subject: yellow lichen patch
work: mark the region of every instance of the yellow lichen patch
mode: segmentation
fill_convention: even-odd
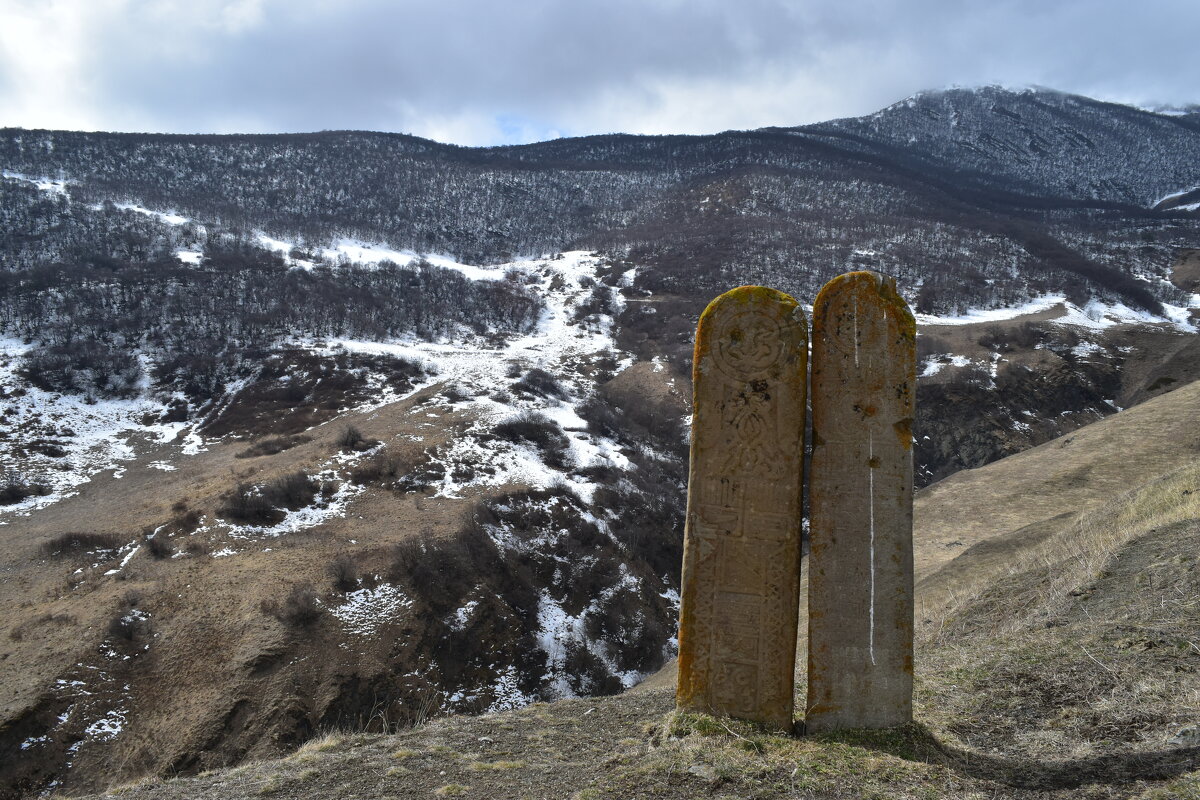
[[[907,303],[899,293],[894,279],[889,278],[881,282],[880,293],[894,312],[893,319],[901,336],[915,343],[916,331],[916,324],[915,319]]]
[[[789,295],[771,288],[757,285],[744,285],[730,290],[720,295],[711,301],[705,309],[700,318],[701,324],[710,317],[717,307],[726,301],[743,303],[760,302],[776,302],[791,306],[797,306],[798,302]]]

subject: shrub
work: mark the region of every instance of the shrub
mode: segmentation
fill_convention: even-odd
[[[207,542],[199,538],[189,538],[185,546],[186,552],[194,556],[204,555],[210,552],[211,548]]]
[[[237,454],[236,458],[249,458],[267,455],[274,455],[301,444],[311,441],[311,437],[299,435],[281,436],[264,438]]]
[[[261,491],[264,497],[275,506],[296,510],[307,506],[312,503],[320,488],[310,475],[301,470],[288,474],[276,479],[263,487]]]
[[[612,315],[616,310],[616,303],[614,299],[612,290],[608,287],[601,284],[593,284],[587,298],[577,305],[573,318],[578,322],[594,314]]]
[[[335,443],[343,450],[353,450],[357,449],[367,441],[361,431],[356,427],[352,425],[347,425],[338,437]]]
[[[440,393],[442,397],[452,404],[454,404],[471,398],[458,384],[450,384],[443,389]]]
[[[185,534],[190,534],[198,527],[203,515],[201,511],[194,509],[177,515],[172,519],[170,524],[174,527],[176,533]]]
[[[282,519],[284,515],[272,505],[271,501],[261,492],[261,488],[243,482],[238,484],[229,500],[221,508],[219,513],[228,518],[245,524],[268,525],[274,524]]]
[[[917,337],[916,344],[916,352],[918,360],[923,360],[938,355],[954,352],[954,347],[949,340],[938,336],[927,334],[922,334]]]
[[[524,442],[534,445],[541,453],[546,465],[565,470],[568,464],[569,440],[554,421],[540,413],[527,411],[497,425],[493,432],[500,438],[516,444]]]
[[[67,452],[59,443],[43,439],[30,442],[27,446],[27,449],[52,458],[60,458],[65,456]]]
[[[322,612],[317,593],[310,584],[300,584],[292,587],[289,593],[282,602],[264,601],[261,605],[261,611],[293,627],[307,627],[318,620]]]
[[[358,568],[355,559],[347,554],[340,554],[327,566],[327,571],[332,580],[334,588],[342,592],[347,592],[356,589],[358,585]]]
[[[173,555],[175,551],[174,547],[169,539],[163,532],[158,535],[151,535],[145,538],[145,544],[148,551],[153,558],[158,559],[164,559]]]
[[[484,529],[477,523],[470,523],[447,537],[435,538],[430,530],[424,530],[417,536],[407,538],[394,546],[388,572],[389,581],[409,585],[416,596],[421,597],[438,616],[449,613],[459,606],[466,595],[482,582],[497,585],[512,579],[513,566],[502,562],[494,544]],[[531,602],[536,609],[536,595]]]
[[[131,643],[145,637],[150,632],[150,625],[147,615],[138,611],[137,607],[141,602],[141,595],[136,591],[130,591],[123,597],[116,613],[110,621],[107,628],[108,635],[121,642]]]
[[[440,604],[436,600],[449,588],[441,583],[439,572],[445,565],[445,559],[439,557],[440,544],[434,542],[431,532],[423,530],[419,536],[407,538],[393,546],[388,574],[389,581],[408,583],[417,595],[432,603],[437,608]]]
[[[406,470],[398,456],[383,451],[365,463],[354,468],[351,472],[349,478],[352,483],[359,485],[392,481],[402,476]]]
[[[44,543],[40,548],[45,555],[53,556],[101,550],[110,551],[119,549],[124,543],[124,539],[114,534],[107,534],[84,532],[68,532],[60,535]]]
[[[19,473],[11,472],[5,475],[0,486],[0,505],[11,505],[22,501],[31,496],[44,496],[50,493],[50,487],[43,482],[37,481],[33,482],[29,481]]]
[[[139,384],[143,374],[141,364],[135,354],[114,344],[94,337],[67,340],[61,343],[36,345],[24,354],[21,373],[33,384],[44,390],[109,397],[133,397],[139,392]]]
[[[147,627],[146,621],[124,610],[120,610],[110,621],[107,629],[109,635],[116,639],[131,642],[135,641],[143,630]]]
[[[571,641],[566,647],[564,665],[567,681],[574,693],[585,696],[598,696],[618,694],[623,688],[619,679],[609,673],[608,669],[601,660],[594,655],[583,645]]]
[[[576,410],[579,415],[587,424],[587,430],[594,434],[607,437],[616,437],[620,430],[620,418],[612,408],[598,396],[593,396],[582,403]]]
[[[1030,349],[1045,340],[1048,336],[1048,332],[1039,325],[1026,321],[1018,326],[1008,328],[997,326],[990,327],[977,341],[979,345],[997,352],[1009,352],[1015,347]]]
[[[548,372],[539,368],[532,368],[520,380],[513,384],[512,389],[520,395],[533,396],[545,398],[565,399],[568,394],[556,378]]]

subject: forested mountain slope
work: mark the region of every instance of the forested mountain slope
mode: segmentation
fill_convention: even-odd
[[[1051,92],[983,89],[924,94],[869,117],[814,126],[693,136],[599,136],[514,147],[469,149],[393,134],[343,132],[250,136],[182,136],[4,130],[0,136],[0,165],[14,174],[69,180],[75,205],[130,201],[235,229],[253,228],[298,241],[350,237],[479,263],[566,249],[613,247],[654,268],[641,277],[648,288],[711,291],[730,282],[760,281],[807,296],[848,263],[874,263],[892,273],[932,312],[1006,303],[1026,295],[1078,285],[1078,297],[1108,290],[1145,306],[1174,296],[1165,285],[1142,286],[1127,280],[1130,274],[1165,277],[1164,248],[1193,241],[1190,211],[1150,211],[1162,197],[1196,188],[1200,130],[1191,117],[1166,116]],[[9,269],[60,257],[73,242],[105,241],[103,233],[66,229],[107,227],[101,220],[78,226],[62,202],[5,197],[5,229],[22,233],[6,242],[3,264]]]
[[[103,786],[112,774],[198,770],[276,754],[329,725],[392,730],[435,714],[492,710],[542,699],[618,692],[672,656],[685,485],[692,335],[698,314],[714,295],[745,282],[773,285],[808,303],[826,278],[863,267],[892,273],[919,315],[919,378],[915,460],[920,486],[1029,448],[1200,379],[1200,226],[1195,205],[1200,139],[1193,116],[1167,116],[1045,91],[979,90],[926,93],[860,120],[704,136],[599,136],[501,148],[466,149],[394,134],[347,132],[232,137],[0,130],[0,555],[6,605],[18,609],[0,649],[0,759],[11,794]]]

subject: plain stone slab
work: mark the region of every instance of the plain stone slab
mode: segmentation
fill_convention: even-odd
[[[831,280],[821,291],[813,307],[812,397],[813,439],[809,500],[810,516],[808,696],[805,723],[808,731],[892,727],[911,721],[913,668],[912,439],[916,381],[915,322],[893,279],[873,272],[852,272]]]

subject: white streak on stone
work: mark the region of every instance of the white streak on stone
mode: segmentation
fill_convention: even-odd
[[[874,500],[873,431],[869,431],[868,489],[869,493],[869,562],[870,572],[869,595],[869,652],[872,665],[876,664],[874,649],[875,607],[875,535]]]

